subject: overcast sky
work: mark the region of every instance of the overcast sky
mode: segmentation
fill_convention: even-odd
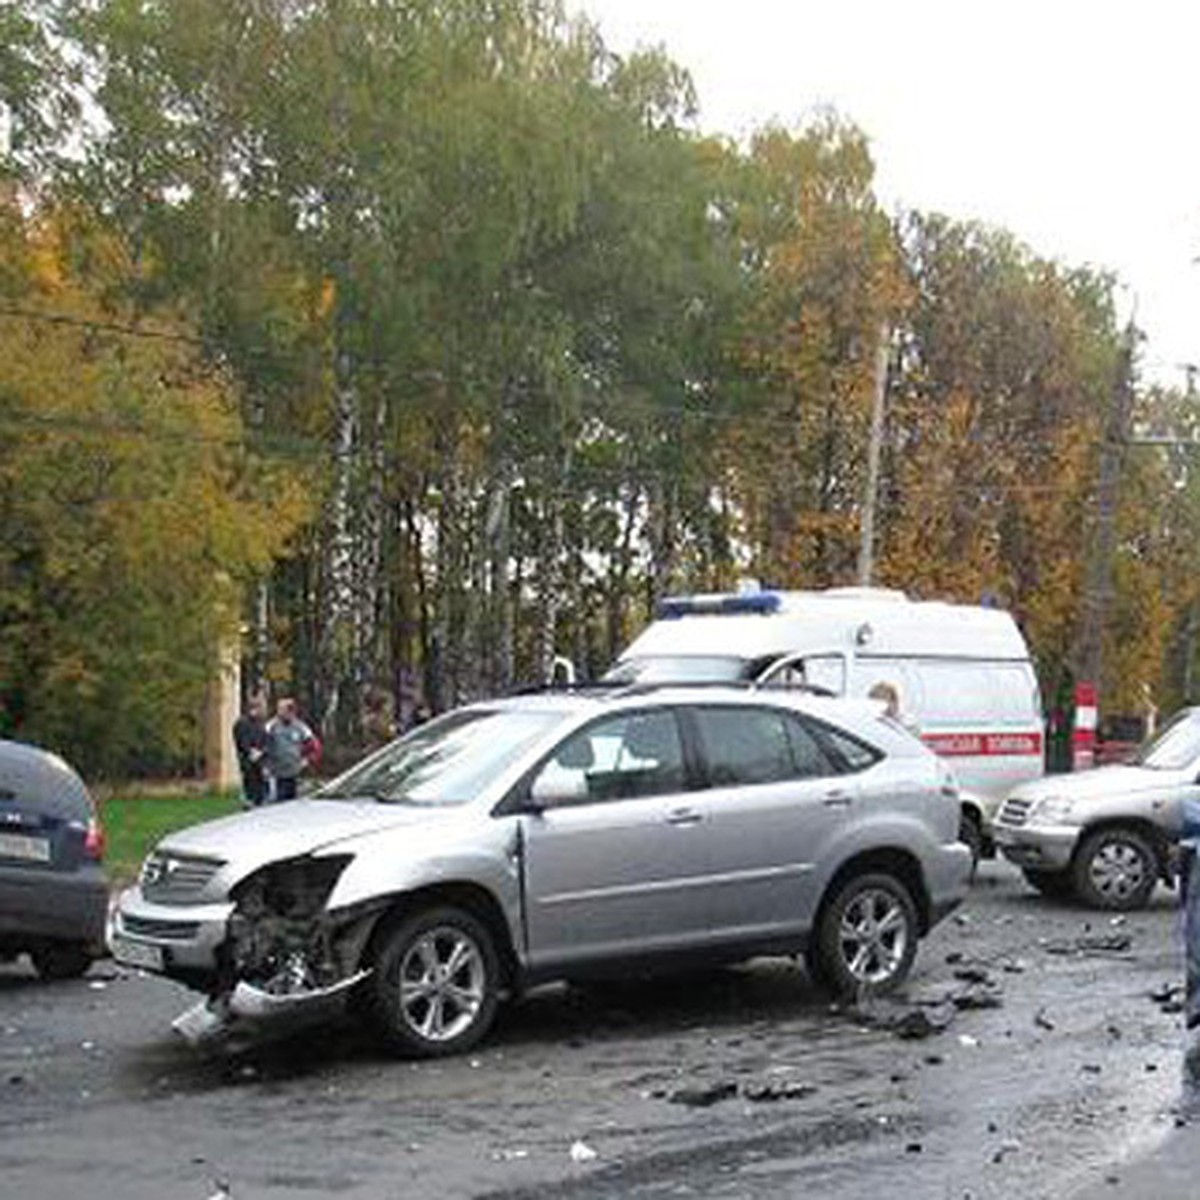
[[[1200,71],[1200,5],[1190,0],[1139,0],[1138,4],[1047,0],[708,0],[574,0],[597,21],[613,50],[660,43],[696,80],[703,128],[739,136],[772,118],[794,124],[825,103],[857,122],[870,136],[877,167],[877,190],[887,208],[903,205],[1003,225],[1043,255],[1114,270],[1128,287],[1123,299],[1149,337],[1142,356],[1144,375],[1181,384],[1183,362],[1200,362],[1200,233]]]

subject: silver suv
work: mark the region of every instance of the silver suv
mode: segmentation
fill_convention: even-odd
[[[996,843],[1004,856],[1021,868],[1028,883],[1049,896],[1075,896],[1092,907],[1113,910],[1134,910],[1146,906],[1157,882],[1172,880],[1172,849],[1185,825],[1197,827],[1197,819],[1184,820],[1189,806],[1200,816],[1200,708],[1187,708],[1178,713],[1156,739],[1142,747],[1129,762],[1068,775],[1053,775],[1015,789],[1002,806],[994,830]]]
[[[176,978],[208,993],[208,999],[180,1021],[193,1036],[269,1020],[320,1015],[353,996],[387,1044],[406,1054],[439,1055],[466,1049],[486,1033],[501,998],[536,983],[775,953],[804,953],[813,976],[839,994],[893,988],[907,976],[920,937],[964,898],[971,854],[958,840],[958,796],[947,767],[908,733],[862,702],[738,688],[634,688],[524,696],[457,709],[377,752],[309,798],[257,810],[169,835],[146,860],[138,885],[123,893],[116,914],[112,949],[119,960]]]

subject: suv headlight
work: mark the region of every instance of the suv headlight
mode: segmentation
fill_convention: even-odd
[[[1059,797],[1048,797],[1037,802],[1031,812],[1028,820],[1028,824],[1062,824],[1069,823],[1073,813],[1074,804],[1072,800]]]

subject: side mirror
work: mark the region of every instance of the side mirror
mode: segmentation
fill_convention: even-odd
[[[548,807],[574,804],[588,799],[588,790],[586,778],[582,772],[543,771],[531,784],[526,805],[526,811],[543,811]]]

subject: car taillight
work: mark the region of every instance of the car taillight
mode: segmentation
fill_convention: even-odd
[[[84,844],[84,856],[98,862],[102,860],[105,848],[105,837],[103,829],[97,817],[93,816],[88,823]]]

